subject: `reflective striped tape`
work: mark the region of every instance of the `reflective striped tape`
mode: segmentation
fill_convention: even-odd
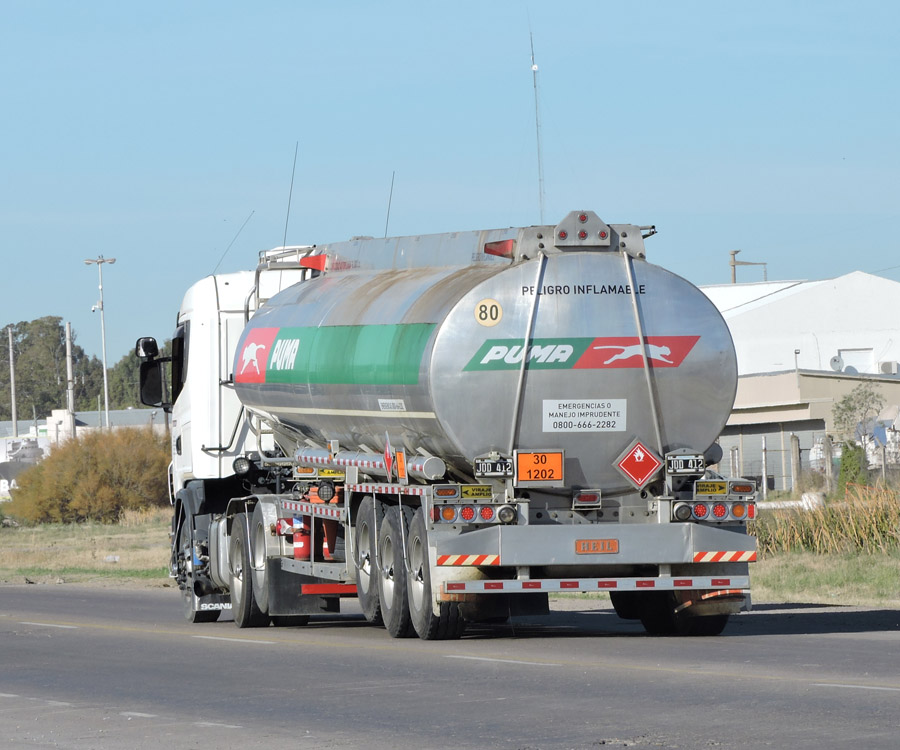
[[[703,551],[694,553],[693,562],[698,563],[723,562],[755,562],[757,559],[757,551]]]
[[[338,520],[342,520],[344,515],[343,509],[336,506],[331,506],[320,503],[282,501],[281,506],[284,510],[299,513],[303,515],[312,515],[319,517],[332,518]]]
[[[361,492],[383,494],[399,494],[417,496],[424,496],[428,494],[429,487],[423,486],[405,486],[385,483],[383,484],[351,484],[347,485],[347,489],[354,492]]]
[[[749,576],[732,576],[727,578],[707,577],[672,578],[668,577],[652,578],[574,579],[493,580],[453,581],[444,583],[443,590],[445,594],[476,593],[508,593],[541,591],[548,592],[612,590],[616,591],[671,590],[683,589],[696,590],[708,590],[727,589],[729,594],[745,593],[749,586]]]
[[[495,566],[500,565],[500,555],[446,555],[438,556],[437,563],[440,566]]]

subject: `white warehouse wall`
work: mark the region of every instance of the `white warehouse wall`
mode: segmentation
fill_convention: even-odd
[[[900,317],[897,313],[897,302],[900,298],[900,283],[862,272],[853,272],[843,276],[822,281],[780,282],[708,286],[702,289],[722,313],[734,339],[740,376],[796,369],[832,371],[832,358],[840,354],[846,373],[882,374],[881,363],[900,362]]]

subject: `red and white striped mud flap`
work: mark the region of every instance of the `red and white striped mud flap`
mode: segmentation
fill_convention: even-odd
[[[753,550],[751,551],[705,551],[695,552],[693,558],[693,563],[730,563],[753,562],[757,561],[757,552]]]
[[[698,576],[686,577],[630,578],[574,579],[489,580],[482,580],[447,582],[443,583],[443,593],[448,594],[524,593],[537,591],[548,592],[634,591],[657,590],[663,591],[683,589],[698,590],[749,589],[749,575],[723,577]]]

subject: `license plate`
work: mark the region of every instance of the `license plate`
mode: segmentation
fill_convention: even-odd
[[[686,475],[703,474],[706,469],[705,458],[701,455],[666,455],[666,473],[669,475]]]
[[[513,476],[513,470],[512,463],[507,459],[499,459],[495,460],[487,459],[474,459],[474,469],[476,477],[509,477]]]

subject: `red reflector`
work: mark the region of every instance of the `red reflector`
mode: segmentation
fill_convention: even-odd
[[[604,230],[602,230],[601,232],[600,230],[599,236],[601,239],[605,239],[608,237],[608,233]]]
[[[493,507],[489,506],[483,506],[480,511],[480,515],[483,520],[488,521],[492,520],[495,516]]]
[[[540,581],[525,581],[521,584],[523,589],[539,589],[543,586]]]
[[[501,257],[512,258],[514,254],[515,241],[511,239],[499,241],[491,242],[484,244],[484,253]]]
[[[561,230],[558,234],[559,240],[563,240],[567,239],[568,235],[567,231],[565,230]]]
[[[637,588],[655,588],[655,580],[638,580],[635,584]]]
[[[711,582],[712,586],[731,586],[731,580],[726,578],[721,579],[717,579],[713,578]]]
[[[604,581],[600,580],[602,581],[598,581],[598,588],[603,589],[610,589],[617,588],[617,581]]]
[[[576,503],[592,504],[596,504],[600,502],[600,496],[596,493],[578,493],[575,498]]]
[[[747,514],[749,519],[755,519],[756,509],[756,508],[755,504],[749,504],[748,507],[748,514]]]
[[[571,589],[578,588],[578,581],[560,581],[560,588],[567,589]]]
[[[447,583],[445,585],[447,591],[457,591],[465,589],[465,583]]]
[[[712,511],[713,515],[717,518],[724,518],[728,513],[728,509],[726,505],[722,503],[718,503],[713,506]]]
[[[578,234],[579,239],[584,240],[587,238],[587,232],[583,230],[580,230]]]
[[[326,266],[327,256],[325,255],[319,254],[305,257],[300,260],[301,267],[303,267],[315,270],[324,271]]]
[[[673,582],[675,587],[691,587],[693,583],[692,579],[677,579]]]
[[[499,590],[503,589],[504,583],[501,581],[496,581],[492,582],[486,582],[484,586],[485,590]]]
[[[460,513],[460,517],[465,521],[470,521],[474,520],[476,513],[474,508],[470,506],[466,506],[461,509]]]

